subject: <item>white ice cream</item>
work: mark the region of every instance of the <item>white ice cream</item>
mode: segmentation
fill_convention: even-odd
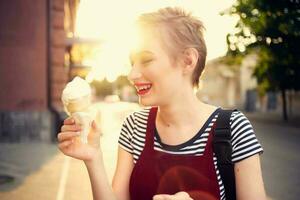
[[[93,114],[90,109],[91,101],[91,89],[87,81],[79,77],[75,77],[72,81],[67,84],[62,93],[62,97],[61,98],[64,105],[64,108],[68,115],[71,115],[74,119],[76,124],[79,124],[82,128],[80,138],[83,143],[87,143],[87,137],[90,130],[91,123],[93,119]]]
[[[65,102],[70,102],[68,101],[73,100],[86,96],[91,95],[91,90],[90,86],[87,81],[77,76],[72,80],[72,81],[67,84],[63,91],[62,96],[62,101]]]

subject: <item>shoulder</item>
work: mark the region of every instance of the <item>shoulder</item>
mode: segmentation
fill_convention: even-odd
[[[123,149],[130,153],[133,153],[136,149],[136,140],[141,141],[144,139],[140,139],[144,137],[144,133],[146,129],[148,116],[149,114],[150,108],[143,108],[141,109],[133,112],[127,115],[124,120],[123,123],[120,134],[118,142]]]
[[[240,131],[237,131],[243,129],[246,127],[250,128],[252,130],[253,128],[250,122],[247,117],[246,117],[242,111],[235,109],[233,110],[229,109],[225,109],[220,107],[218,110],[220,111],[216,114],[219,115],[216,117],[220,118],[220,114],[223,118],[223,120],[229,120],[229,126],[231,133],[231,137],[235,137],[233,136],[238,132]]]
[[[241,110],[235,109],[233,111],[232,109],[231,118],[232,119],[236,117],[238,117],[245,116],[243,112]]]
[[[250,121],[249,120],[242,111],[236,109],[231,113],[230,120],[230,125],[231,131],[237,130],[248,126],[249,128],[253,128]]]
[[[128,115],[127,116],[124,120],[123,125],[128,126],[133,129],[134,129],[135,126],[140,124],[141,122],[142,124],[147,122],[148,116],[151,108],[147,107],[148,108],[142,108],[139,110],[133,112]]]
[[[233,149],[232,154],[232,161],[234,162],[238,162],[258,153],[262,153],[263,149],[256,136],[255,132],[251,123],[249,120],[242,111],[236,110],[232,112],[230,120],[231,137],[231,141]]]

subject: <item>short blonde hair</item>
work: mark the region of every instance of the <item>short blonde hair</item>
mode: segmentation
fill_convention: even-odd
[[[174,58],[178,57],[179,53],[183,51],[188,48],[194,48],[198,51],[199,57],[194,71],[192,75],[192,85],[198,87],[200,77],[204,69],[205,64],[206,60],[207,51],[205,42],[203,36],[203,30],[205,29],[202,22],[181,8],[177,7],[167,7],[157,10],[159,11],[142,14],[138,19],[138,24],[142,26],[149,27],[161,28],[169,37],[171,41],[164,41],[165,44],[172,56]]]

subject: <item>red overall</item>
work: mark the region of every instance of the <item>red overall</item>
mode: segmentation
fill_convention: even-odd
[[[212,141],[212,135],[214,128],[211,129],[203,155],[201,156],[171,154],[154,150],[154,139],[155,121],[157,110],[157,108],[151,108],[148,119],[145,146],[132,172],[130,180],[130,192],[131,200],[152,200],[153,196],[157,194],[174,194],[181,191],[187,192],[195,200],[220,200],[220,192],[213,160]]]

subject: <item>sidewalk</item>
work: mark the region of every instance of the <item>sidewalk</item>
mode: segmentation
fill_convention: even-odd
[[[289,116],[288,121],[284,121],[282,115],[282,113],[276,112],[245,112],[243,111],[244,114],[248,117],[250,121],[254,121],[260,123],[276,124],[282,126],[287,126],[296,128],[300,128],[300,113],[295,113],[291,116]]]
[[[0,167],[1,174],[10,175],[16,179],[12,182],[0,185],[0,200],[31,200],[35,199],[52,200],[73,200],[92,199],[91,189],[87,171],[85,166],[82,161],[71,158],[64,155],[57,149],[57,145],[53,144],[38,144],[34,143],[20,144],[5,144],[1,143],[0,148],[0,152],[6,152],[5,155],[1,154],[0,158],[1,162]],[[104,158],[106,171],[110,180],[111,180],[114,172],[117,146],[117,134],[114,134],[109,135],[107,134],[101,137],[101,142]]]
[[[12,174],[16,179],[15,181],[0,186],[0,200],[25,200],[42,199],[46,200],[63,199],[92,199],[88,177],[82,162],[71,159],[66,159],[67,157],[57,151],[56,145],[48,145],[41,147],[41,144],[5,144],[4,146],[12,146],[19,152],[17,157],[13,157],[10,163],[10,167],[6,168],[5,175],[11,170]],[[68,166],[67,177],[64,177],[62,172],[66,165],[66,160],[69,160],[70,164]],[[38,153],[41,149],[45,152],[52,153],[48,155],[42,153]],[[1,144],[1,153],[3,149],[3,143]],[[61,192],[61,188],[65,188],[65,191]],[[29,163],[28,160],[30,156],[31,158]],[[58,193],[63,194],[59,197]],[[73,173],[77,176],[72,176]],[[3,171],[1,167],[1,169],[1,174]],[[33,155],[35,159],[32,159]],[[35,150],[33,154],[33,149]],[[6,162],[1,162],[2,167],[2,163]]]
[[[0,200],[33,200],[37,199],[48,200],[73,200],[92,199],[92,194],[87,171],[83,162],[63,155],[58,149],[56,144],[26,143],[0,143],[0,175],[9,175],[14,177],[14,181],[0,185]],[[115,168],[117,152],[117,142],[122,122],[125,116],[138,107],[137,105],[121,103],[112,103],[108,104],[100,103],[95,104],[95,108],[100,110],[103,117],[101,120],[103,135],[101,138],[101,142],[106,171],[111,181]]]

